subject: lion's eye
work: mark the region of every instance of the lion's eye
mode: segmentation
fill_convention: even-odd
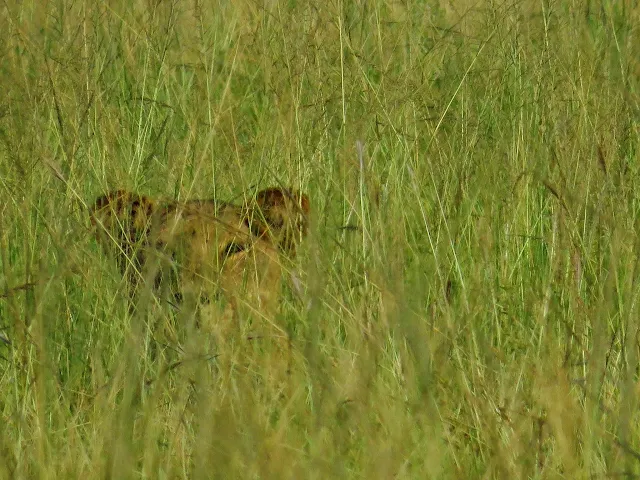
[[[221,251],[221,258],[225,258],[244,251],[248,248],[246,244],[239,243],[232,241],[226,245]]]

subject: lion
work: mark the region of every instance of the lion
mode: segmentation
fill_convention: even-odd
[[[182,202],[169,201],[165,202],[123,190],[117,190],[100,196],[90,209],[90,216],[97,240],[104,250],[115,256],[117,266],[126,279],[133,297],[140,288],[140,283],[146,284],[156,292],[169,291],[179,303],[186,297],[199,303],[209,303],[221,300],[226,304],[226,310],[236,314],[242,305],[262,315],[272,314],[280,291],[282,274],[287,262],[294,258],[298,245],[307,233],[310,204],[308,195],[293,189],[269,188],[261,191],[240,205],[207,199]]]

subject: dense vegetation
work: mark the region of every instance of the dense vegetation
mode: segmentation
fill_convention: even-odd
[[[640,6],[635,1],[383,1],[93,2],[24,0],[0,5],[0,333],[0,478],[582,478],[639,478],[640,472],[638,347],[640,266]],[[173,199],[213,197],[234,200],[269,185],[292,185],[309,193],[313,207],[312,227],[295,264],[296,288],[286,287],[272,337],[250,335],[265,319],[246,317],[236,334],[221,342],[162,300],[131,311],[122,277],[91,236],[86,206],[108,189],[121,188]]]

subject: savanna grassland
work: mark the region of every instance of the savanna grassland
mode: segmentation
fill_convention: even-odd
[[[264,478],[283,479],[640,478],[639,376],[640,226],[640,6],[637,1],[327,1],[25,1],[0,4],[0,478]],[[246,314],[234,330],[215,334],[193,320],[195,313],[150,295],[132,310],[123,277],[92,236],[87,208],[99,194],[119,187],[166,199],[215,198],[235,200],[272,185],[291,185],[310,194],[312,209],[310,231],[294,262],[275,318]],[[252,334],[267,322],[269,335]]]

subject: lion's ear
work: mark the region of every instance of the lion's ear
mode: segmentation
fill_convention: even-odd
[[[303,213],[309,213],[309,199],[307,195],[291,188],[287,189],[284,189],[276,187],[272,187],[260,191],[256,194],[255,201],[260,208],[269,209],[282,207],[287,208],[295,207]]]
[[[103,222],[107,219],[113,216],[118,216],[118,212],[121,207],[118,206],[119,200],[127,193],[119,190],[104,194],[98,197],[90,208],[90,217],[92,224],[96,225],[99,221]]]
[[[251,214],[249,227],[254,234],[260,236],[268,235],[273,243],[278,245],[279,249],[289,254],[294,254],[297,243],[306,234],[310,204],[308,196],[294,189],[283,189],[274,187],[259,191],[256,195],[254,203],[254,209],[248,209]]]

